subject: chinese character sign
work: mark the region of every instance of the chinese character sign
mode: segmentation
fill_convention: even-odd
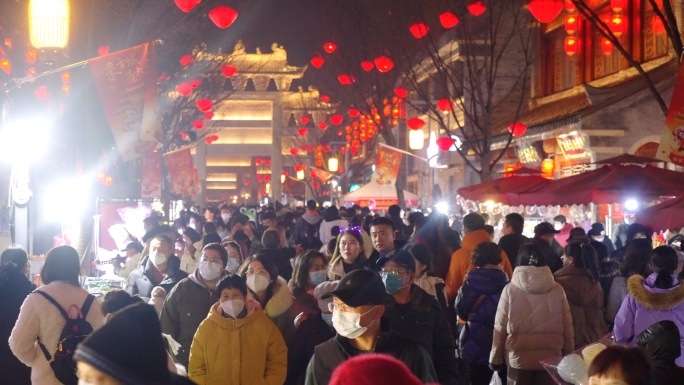
[[[152,42],[141,45],[90,60],[89,65],[111,129],[123,161],[128,161],[139,157],[157,148],[161,140],[161,124],[156,112],[156,56],[154,52]]]
[[[581,158],[586,156],[586,152],[585,143],[584,137],[578,131],[574,131],[567,134],[558,135],[557,140],[558,144],[566,158],[570,159]]]
[[[542,160],[539,149],[535,144],[521,144],[516,148],[516,152],[519,159],[522,164],[535,165],[539,165]]]
[[[169,172],[172,187],[171,189],[172,193],[176,194],[191,195],[195,177],[192,156],[189,148],[174,152],[166,156],[167,168]]]
[[[160,151],[147,154],[142,160],[141,181],[141,198],[161,198],[162,182],[162,155]]]
[[[396,181],[400,166],[402,157],[402,153],[382,145],[378,147],[374,173],[371,178],[371,183],[376,183],[382,185],[394,186]]]
[[[666,119],[665,128],[658,148],[656,157],[664,161],[674,163],[680,166],[684,166],[684,66],[680,66],[680,69],[676,81],[673,94]]]

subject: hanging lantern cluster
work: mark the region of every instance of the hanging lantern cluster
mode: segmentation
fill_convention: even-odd
[[[579,38],[577,33],[579,29],[579,16],[576,8],[571,0],[565,0],[565,6],[566,14],[564,22],[564,28],[567,35],[564,42],[564,52],[570,57],[579,52]]]

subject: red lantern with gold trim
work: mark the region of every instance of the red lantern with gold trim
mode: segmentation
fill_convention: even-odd
[[[566,33],[570,35],[572,35],[576,33],[578,29],[578,16],[574,15],[569,15],[565,17],[565,21],[564,25]]]
[[[565,53],[569,56],[572,56],[578,52],[578,39],[574,36],[568,36],[565,38],[564,45],[564,49]]]
[[[616,14],[612,16],[610,20],[609,27],[611,31],[616,37],[620,37],[623,34],[625,26],[624,25],[624,20],[621,14],[620,13],[616,13]]]

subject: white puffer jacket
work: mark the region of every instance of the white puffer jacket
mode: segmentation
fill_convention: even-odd
[[[520,266],[515,268],[511,282],[504,288],[499,302],[495,319],[493,344],[490,356],[490,363],[497,364],[505,363],[509,366],[517,369],[534,370],[543,370],[540,360],[556,357],[561,357],[572,352],[574,348],[574,330],[569,305],[562,287],[557,283],[548,267]]]
[[[31,373],[32,384],[49,385],[59,385],[62,383],[57,380],[43,353],[36,342],[37,336],[51,354],[57,350],[58,340],[66,322],[56,307],[41,295],[37,294],[30,294],[25,300],[21,307],[19,316],[10,336],[9,343],[11,350],[20,361],[32,368]],[[84,289],[64,282],[56,281],[37,289],[46,293],[52,297],[67,311],[72,304],[76,304],[80,308],[86,300],[87,293]],[[104,321],[99,300],[94,300],[86,316],[86,320],[94,330],[102,326]],[[71,317],[75,316],[75,309]]]

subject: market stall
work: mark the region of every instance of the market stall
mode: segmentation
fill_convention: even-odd
[[[677,198],[668,200],[637,212],[636,217],[637,222],[647,226],[656,231],[679,228],[684,227],[684,195]]]
[[[362,207],[369,207],[370,209],[379,211],[388,209],[390,205],[398,204],[396,189],[395,185],[382,185],[375,183],[370,183],[363,186],[357,190],[344,196],[342,200],[345,205],[352,205],[357,204]],[[415,207],[420,205],[420,200],[418,196],[408,191],[404,190],[405,207]]]

